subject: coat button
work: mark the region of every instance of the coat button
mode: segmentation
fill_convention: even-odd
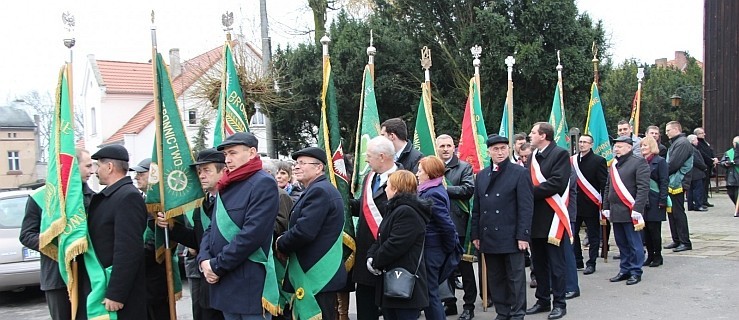
[[[495,230],[498,231],[498,227],[495,227]]]
[[[485,194],[485,197],[488,197],[488,194]]]
[[[494,211],[497,213],[499,213],[499,210]]]
[[[501,195],[498,193],[496,193],[496,196],[499,197]]]
[[[486,209],[484,212],[483,210],[483,214],[487,213]]]
[[[482,229],[486,231],[487,229],[487,227],[485,227]]]

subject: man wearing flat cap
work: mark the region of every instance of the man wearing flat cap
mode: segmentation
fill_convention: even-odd
[[[643,215],[648,200],[649,192],[650,166],[644,159],[633,154],[632,149],[632,139],[627,136],[620,136],[615,140],[614,147],[615,158],[609,170],[609,174],[603,196],[603,213],[611,222],[615,240],[620,252],[620,269],[618,274],[609,281],[616,282],[626,280],[627,285],[638,284],[641,280],[644,257],[643,243],[639,232],[645,225]]]
[[[223,311],[225,319],[260,319],[266,314],[276,314],[277,306],[270,304],[269,299],[263,299],[265,290],[276,292],[277,281],[273,279],[267,281],[267,269],[273,266],[267,264],[267,258],[270,254],[272,239],[272,227],[277,215],[279,201],[276,182],[269,174],[262,170],[262,162],[257,151],[258,141],[252,133],[240,132],[227,137],[216,149],[225,153],[226,170],[216,185],[218,192],[210,226],[203,235],[198,256],[198,262],[206,280],[210,285],[210,304],[212,308]]]
[[[146,319],[147,314],[146,303],[146,290],[143,248],[143,236],[147,214],[144,200],[127,174],[129,157],[126,149],[120,145],[111,145],[103,148],[90,157],[97,162],[97,175],[101,185],[107,186],[92,198],[87,221],[91,244],[102,267],[111,270],[107,277],[108,283],[104,298],[101,302],[94,301],[90,303],[103,303],[107,311],[116,311],[119,319]],[[90,269],[80,273],[80,300],[77,318],[86,319],[86,299],[91,290],[90,280],[98,280],[99,275],[94,275],[94,270]],[[80,263],[81,269],[85,270],[84,263]]]
[[[488,151],[492,163],[477,174],[473,199],[471,237],[473,244],[481,252],[487,266],[487,277],[492,301],[499,319],[523,319],[526,311],[526,281],[524,252],[529,248],[530,232],[533,210],[533,195],[531,178],[525,168],[509,161],[510,152],[507,138],[497,135],[490,135],[487,141]]]
[[[193,210],[192,217],[192,226],[187,226],[174,220],[170,221],[165,218],[163,213],[158,213],[157,226],[164,228],[168,226],[170,239],[190,248],[186,260],[186,269],[189,277],[190,273],[187,260],[196,258],[205,231],[210,225],[213,215],[217,192],[216,185],[223,175],[225,166],[225,157],[223,152],[217,151],[214,147],[199,152],[195,163],[191,164],[197,171],[201,185],[206,194],[202,206]],[[191,279],[190,284],[194,319],[211,320],[224,319],[222,312],[211,307],[210,300],[210,285],[196,266],[194,273],[198,276]]]
[[[151,163],[151,158],[147,158],[140,161],[137,165],[130,167],[129,171],[135,172],[134,179],[136,183],[136,187],[140,190],[143,196],[145,197],[148,187],[149,172]]]
[[[287,271],[283,287],[286,291],[295,293],[292,308],[295,319],[312,319],[319,315],[325,320],[336,319],[336,292],[343,289],[346,281],[346,271],[342,264],[342,233],[344,224],[343,203],[342,197],[336,188],[325,176],[324,169],[327,163],[326,151],[315,147],[308,147],[293,153],[292,157],[296,162],[293,172],[299,182],[306,187],[291,211],[288,230],[276,240],[277,254],[288,255]]]

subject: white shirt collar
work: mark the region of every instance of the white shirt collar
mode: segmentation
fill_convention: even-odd
[[[402,148],[398,151],[396,152],[394,156],[394,159],[396,162],[399,158],[401,154],[407,145],[409,143],[406,141]]]

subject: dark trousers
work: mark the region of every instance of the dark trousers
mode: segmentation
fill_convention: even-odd
[[[391,308],[390,308],[383,308],[383,320],[416,320],[419,316],[420,310],[416,309]]]
[[[446,256],[440,247],[432,247],[426,246],[424,250],[424,257],[426,265],[429,300],[429,306],[424,309],[425,318],[430,320],[445,319],[446,317],[442,303],[439,296],[439,284],[443,281],[440,277],[441,268]]]
[[[188,278],[190,285],[192,304],[193,316],[193,320],[223,320],[224,316],[222,312],[218,310],[209,307],[209,301],[204,302],[203,299],[209,299],[209,295],[204,292],[205,290],[209,290],[209,285],[204,278]]]
[[[574,231],[574,243],[573,245],[574,253],[577,265],[583,265],[583,256],[579,233],[583,223],[585,223],[586,229],[586,234],[589,246],[588,251],[589,256],[585,265],[590,266],[595,266],[599,250],[601,238],[601,229],[599,216],[591,217],[583,217],[577,216]]]
[[[51,316],[51,320],[66,320],[71,319],[71,307],[68,294],[67,288],[61,288],[59,289],[53,289],[44,291],[48,308]]]
[[[375,302],[375,296],[376,294],[374,286],[370,286],[357,283],[355,295],[356,295],[357,317],[358,320],[378,320],[379,316],[378,307]]]
[[[564,256],[564,251],[562,247],[553,245],[548,243],[546,238],[531,238],[532,264],[534,268],[534,272],[538,285],[536,289],[535,296],[540,304],[546,306],[550,306],[550,287],[554,307],[566,308],[565,294],[566,278],[565,274],[566,270]]]
[[[169,305],[166,295],[163,299],[147,299],[147,309],[148,319],[153,320],[166,320],[170,319]]]
[[[567,234],[565,233],[562,240],[561,245],[564,251],[565,273],[566,278],[565,283],[565,288],[566,292],[579,292],[579,288],[577,268],[575,258],[573,247]]]
[[[708,197],[709,191],[711,187],[711,183],[710,178],[711,180],[710,174],[712,170],[708,170],[706,177],[706,178],[703,179],[704,192],[703,197],[703,205],[707,205],[709,203],[708,201]],[[715,169],[716,168],[712,169],[715,170]]]
[[[476,281],[472,262],[462,260],[458,265],[458,270],[461,275],[464,293],[463,298],[464,304],[462,309],[469,310],[474,310],[477,292]],[[454,284],[456,275],[452,275],[448,280],[450,284]],[[456,305],[456,297],[454,300],[444,304]],[[460,243],[464,243],[465,238],[460,236]]]
[[[321,310],[323,320],[335,320],[337,315],[336,310],[337,299],[335,290],[330,292],[322,292],[315,295],[315,297]]]
[[[739,192],[739,186],[727,186],[727,193],[733,203],[736,204],[737,200],[738,190]]]
[[[491,299],[493,303],[497,314],[506,318],[513,317],[524,317],[526,306],[526,281],[524,257],[524,252],[506,254],[485,254],[485,259],[487,266],[487,271],[491,292]]]
[[[672,204],[672,213],[668,214],[668,217],[671,235],[673,242],[679,244],[684,244],[687,246],[692,246],[689,236],[688,220],[685,212],[684,201],[684,193],[680,193],[678,194],[669,194]]]
[[[615,240],[620,252],[620,272],[626,274],[641,276],[642,272],[642,267],[644,260],[644,254],[642,240],[639,232],[634,230],[634,226],[632,222],[628,222],[624,223],[612,223]]]
[[[703,179],[696,180],[692,180],[690,188],[687,193],[688,209],[691,210],[695,210],[702,207],[705,201],[704,194],[704,190]]]
[[[655,260],[655,259],[660,260],[662,259],[661,252],[662,248],[661,239],[661,221],[646,221],[643,235],[644,237],[644,241],[646,244],[647,249],[648,261]]]

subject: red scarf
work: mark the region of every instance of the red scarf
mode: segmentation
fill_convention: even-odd
[[[232,183],[246,180],[258,171],[262,169],[262,162],[259,156],[256,156],[243,165],[239,167],[232,171],[225,171],[222,177],[217,183],[217,189],[220,191],[224,190],[226,187]]]

